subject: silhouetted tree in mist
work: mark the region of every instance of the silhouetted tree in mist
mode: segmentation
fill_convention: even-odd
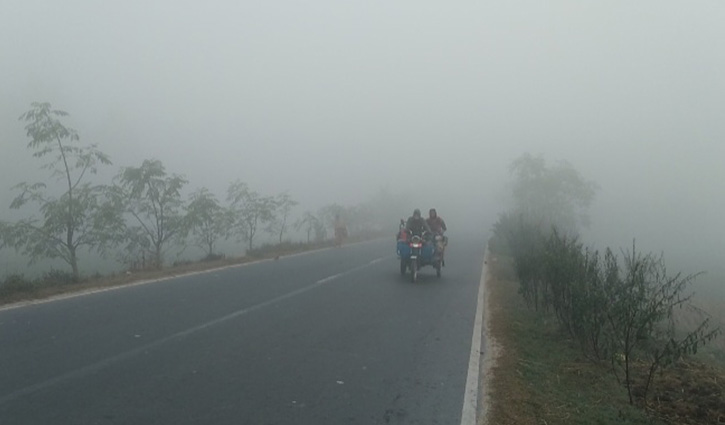
[[[163,256],[166,246],[172,239],[182,237],[185,229],[184,204],[181,195],[181,189],[187,184],[187,180],[179,175],[168,175],[161,161],[157,160],[144,160],[140,167],[125,167],[117,177],[117,184],[114,188],[116,199],[135,220],[138,226],[130,226],[127,237],[133,247],[146,250],[150,252],[154,266],[160,268],[163,264]]]
[[[594,199],[598,186],[593,182],[584,179],[580,173],[567,162],[563,161],[553,166],[547,164],[542,156],[536,156],[526,153],[512,162],[510,170],[514,177],[512,191],[514,211],[525,216],[530,220],[541,224],[545,227],[554,226],[564,233],[575,232],[579,225],[588,226],[589,220],[586,210]]]
[[[81,247],[103,251],[108,247],[118,243],[123,225],[121,214],[107,197],[109,188],[101,185],[94,185],[86,181],[88,175],[97,173],[98,165],[111,165],[109,157],[98,149],[95,144],[81,145],[77,131],[61,123],[61,118],[68,116],[67,112],[52,109],[51,104],[34,102],[30,110],[21,115],[19,119],[28,123],[25,127],[27,135],[31,140],[28,144],[35,158],[50,158],[42,168],[50,171],[62,188],[59,196],[54,196],[46,183],[20,183],[14,187],[21,192],[11,203],[10,208],[18,209],[28,204],[34,204],[39,208],[41,217],[30,216],[15,223],[0,222],[0,237],[5,245],[11,246],[31,258],[31,263],[41,258],[60,258],[70,266],[74,280],[79,280],[78,251]]]
[[[227,199],[230,204],[229,207],[233,218],[232,223],[232,231],[248,243],[248,250],[252,250],[254,246],[254,239],[257,234],[260,225],[268,224],[273,218],[275,206],[274,198],[260,195],[258,192],[251,190],[246,183],[240,181],[236,181],[230,184],[227,193]]]

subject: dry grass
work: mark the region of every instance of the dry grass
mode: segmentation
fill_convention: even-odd
[[[694,360],[681,362],[657,378],[652,393],[648,398],[647,410],[653,415],[663,419],[666,423],[677,424],[697,425],[704,424],[725,424],[725,374],[722,369]],[[635,393],[641,393],[641,387],[635,387]],[[644,365],[640,365],[640,372],[643,372]]]
[[[491,395],[491,404],[488,411],[488,423],[500,425],[529,424],[537,424],[535,410],[530,402],[532,396],[523,375],[519,369],[520,356],[515,345],[511,340],[512,327],[518,326],[516,322],[509,320],[510,314],[507,310],[518,303],[518,296],[515,291],[511,291],[511,281],[504,278],[503,273],[509,269],[498,264],[496,259],[492,257],[489,266],[491,272],[487,281],[487,291],[490,322],[489,327],[491,336],[498,344],[498,356],[491,371],[492,379],[489,384]]]

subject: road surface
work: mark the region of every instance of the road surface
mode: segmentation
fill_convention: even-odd
[[[348,246],[45,303],[0,310],[0,424],[312,424],[460,424],[484,250],[484,237],[452,236],[442,279],[436,278],[433,268],[423,268],[416,285],[400,276],[392,238]]]

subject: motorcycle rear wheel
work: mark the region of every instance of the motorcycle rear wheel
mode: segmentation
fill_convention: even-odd
[[[400,261],[400,273],[401,275],[405,275],[407,271],[407,264],[406,260],[402,259]]]

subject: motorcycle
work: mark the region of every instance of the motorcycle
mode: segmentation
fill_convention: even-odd
[[[405,275],[410,269],[411,277],[411,282],[417,282],[419,268],[430,265],[435,268],[437,277],[441,277],[442,260],[441,253],[439,249],[441,236],[434,236],[426,231],[421,235],[413,235],[408,229],[401,229],[398,235],[397,242],[397,254],[400,260],[400,271],[401,275]]]

